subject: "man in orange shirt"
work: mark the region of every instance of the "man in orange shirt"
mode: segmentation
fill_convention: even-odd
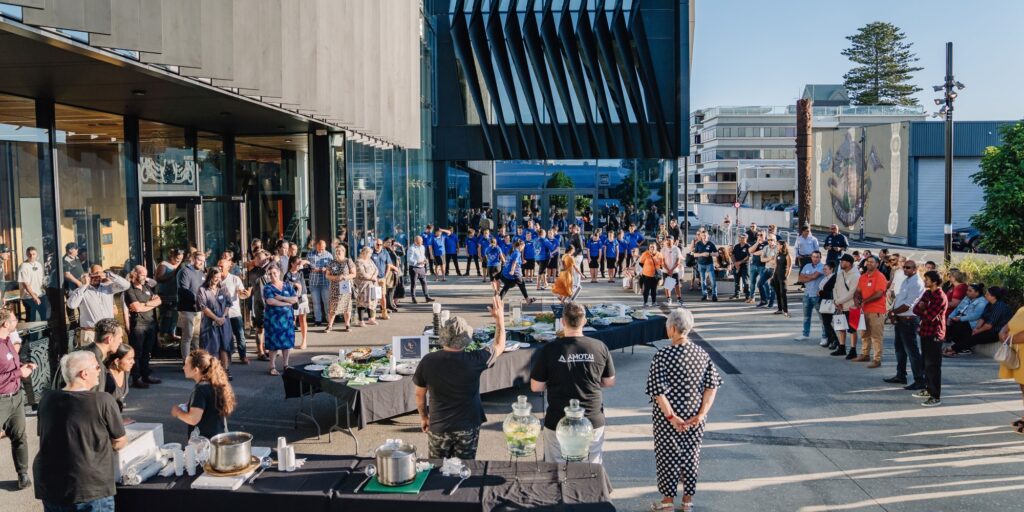
[[[862,354],[854,360],[861,362],[872,360],[867,368],[878,368],[881,363],[886,306],[885,293],[888,283],[885,277],[878,269],[878,259],[874,257],[868,257],[865,262],[865,271],[860,277],[857,290],[855,294],[855,301],[862,310],[862,314],[865,321],[866,329],[861,332],[862,342]],[[873,350],[873,358],[870,356]]]

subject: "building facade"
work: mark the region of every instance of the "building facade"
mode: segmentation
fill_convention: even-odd
[[[76,329],[75,319],[64,314],[65,247],[75,247],[79,261],[123,273],[140,264],[152,270],[173,249],[199,248],[213,261],[228,248],[244,259],[251,240],[260,238],[266,246],[285,238],[305,247],[314,239],[332,239],[346,233],[353,249],[364,236],[397,233],[432,216],[434,200],[430,155],[430,32],[417,1],[337,2],[330,0],[89,0],[85,2],[6,0],[0,3],[0,199],[0,243],[11,252],[0,261],[4,298],[19,307],[16,273],[29,248],[36,248],[47,277],[46,290],[50,314],[41,333],[57,355],[67,348],[68,331]]]

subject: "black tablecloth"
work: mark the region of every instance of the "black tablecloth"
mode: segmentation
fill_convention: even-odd
[[[628,324],[599,327],[593,326],[596,330],[583,333],[587,336],[604,342],[611,350],[615,350],[641,344],[649,343],[667,338],[667,333],[665,325],[666,317],[658,315],[644,320],[635,320]]]
[[[380,382],[363,386],[349,387],[345,380],[323,378],[319,372],[306,371],[301,367],[287,368],[283,375],[286,398],[299,397],[300,382],[314,391],[323,391],[349,404],[361,429],[370,423],[397,416],[416,410],[415,391],[411,375],[395,382]],[[528,383],[530,369],[537,354],[535,346],[503,354],[496,360],[495,364],[481,375],[480,392],[486,393]]]
[[[328,512],[333,489],[348,477],[351,470],[358,461],[354,458],[322,455],[299,455],[308,460],[303,467],[293,472],[285,473],[278,472],[275,467],[269,468],[252,484],[245,484],[236,491],[204,490],[191,489],[191,484],[198,477],[191,477],[186,474],[174,481],[174,478],[155,477],[138,486],[118,486],[115,499],[117,511],[164,512],[226,512],[240,510],[251,512],[257,510],[320,512]]]
[[[364,458],[353,473],[336,487],[331,505],[331,511],[389,511],[404,510],[450,512],[479,512],[481,508],[481,500],[486,480],[487,461],[465,461],[472,472],[471,477],[464,482],[454,495],[448,495],[448,491],[459,481],[458,477],[447,477],[441,474],[439,468],[442,462],[437,460],[431,461],[438,467],[429,474],[419,494],[356,493],[352,492],[366,479],[362,471],[366,464],[374,461]]]
[[[228,512],[232,511],[259,512],[279,512],[293,510],[305,512],[382,511],[405,510],[448,512],[506,510],[573,510],[600,511],[615,510],[610,501],[611,486],[602,465],[591,464],[562,464],[525,462],[514,465],[504,461],[466,461],[473,474],[453,496],[447,493],[459,479],[441,475],[439,469],[433,469],[419,494],[387,494],[352,492],[366,478],[361,469],[372,460],[344,456],[300,455],[308,460],[305,466],[291,473],[279,473],[273,468],[269,469],[252,485],[244,485],[236,491],[192,490],[190,486],[195,477],[182,476],[178,479],[157,477],[138,486],[117,487],[116,506],[118,511],[161,512]],[[441,461],[432,461],[438,467]]]

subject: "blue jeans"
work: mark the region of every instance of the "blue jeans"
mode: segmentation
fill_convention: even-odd
[[[109,496],[85,502],[72,504],[73,505],[60,505],[43,501],[44,512],[114,512],[115,508],[115,503],[114,496]]]
[[[319,323],[322,321],[328,321],[330,320],[322,317],[322,310],[326,311],[330,303],[330,285],[324,285],[322,286],[310,286],[310,294],[313,300],[313,309],[315,322]]]
[[[809,296],[805,294],[803,298],[803,313],[804,317],[803,322],[803,337],[809,337],[811,328],[812,318],[819,315],[818,308],[820,301],[820,297],[814,296]]]
[[[763,265],[750,264],[749,267],[749,277],[751,293],[752,297],[760,288],[760,277],[764,269]],[[765,301],[763,294],[761,297],[761,301]]]
[[[771,279],[774,274],[775,270],[767,267],[762,267],[758,286],[761,296],[761,302],[769,304],[773,304],[775,299],[771,283]]]
[[[717,284],[714,265],[698,263],[697,268],[700,281],[702,297],[710,296],[717,297]],[[710,277],[710,285],[708,285],[707,281]]]
[[[242,317],[231,317],[229,320],[233,334],[234,343],[238,354],[241,359],[246,359],[246,341],[244,327],[244,322]],[[231,350],[227,350],[230,356]]]
[[[48,320],[48,304],[45,295],[39,297],[41,302],[37,305],[34,300],[30,298],[22,299],[26,318],[26,321],[30,322],[39,321],[44,321]]]

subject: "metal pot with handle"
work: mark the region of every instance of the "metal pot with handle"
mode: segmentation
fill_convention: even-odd
[[[252,455],[251,446],[253,435],[243,432],[228,432],[217,435],[210,439],[211,451],[209,462],[211,468],[215,471],[225,473],[240,470],[252,464]]]
[[[373,451],[377,467],[377,479],[380,484],[393,487],[409,484],[416,479],[416,465],[417,461],[416,448],[413,444],[403,442],[399,439],[389,440]]]

